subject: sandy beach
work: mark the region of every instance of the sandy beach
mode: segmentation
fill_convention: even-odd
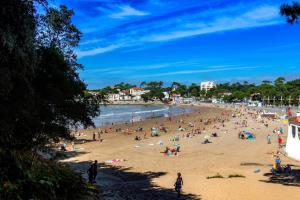
[[[106,129],[108,133],[101,134],[102,142],[92,140],[92,134],[101,130],[93,129],[78,131],[82,133],[78,138],[80,142],[75,145],[78,150],[76,155],[62,161],[68,163],[76,170],[81,172],[87,178],[86,171],[93,160],[98,160],[99,166],[97,184],[101,187],[103,199],[176,199],[176,194],[174,190],[174,184],[178,172],[181,172],[184,182],[182,199],[237,200],[245,200],[264,199],[268,200],[285,199],[298,199],[300,195],[300,179],[294,173],[288,176],[277,175],[273,177],[270,171],[274,162],[273,154],[278,149],[277,134],[272,132],[275,128],[282,127],[284,131],[284,143],[287,132],[287,124],[283,124],[282,120],[270,120],[264,119],[264,123],[260,122],[255,115],[251,114],[248,109],[228,107],[227,108],[200,106],[192,113],[171,118],[164,118],[151,119],[135,123],[101,127],[102,132]],[[160,133],[160,137],[150,137],[150,127],[158,127],[162,124],[168,129],[167,133]],[[288,163],[292,165],[293,172],[300,170],[300,163],[281,155],[280,157],[283,165]],[[256,136],[254,140],[244,140],[237,138],[240,131],[252,131]],[[175,147],[176,144],[180,144],[180,152],[173,156],[168,156],[163,153],[166,147]],[[201,144],[206,136],[216,132],[219,136],[210,138],[211,143]],[[267,134],[271,135],[272,143],[267,145]],[[193,129],[200,129],[202,134],[192,134]],[[247,120],[247,128],[241,124],[242,120]],[[236,118],[231,116],[237,112],[242,114]],[[207,178],[220,174],[223,178]],[[142,127],[144,131],[134,132],[138,127]],[[241,175],[245,177],[227,178],[231,176]],[[179,141],[170,141],[178,135]],[[140,136],[140,141],[134,140],[135,136]],[[180,125],[186,130],[178,131]],[[114,132],[121,127],[123,132]],[[113,164],[113,159],[120,159]],[[268,122],[268,128],[263,124]],[[206,124],[207,119],[212,123]],[[189,123],[195,124],[190,128]],[[132,131],[132,134],[125,133]],[[144,137],[146,131],[146,140]]]

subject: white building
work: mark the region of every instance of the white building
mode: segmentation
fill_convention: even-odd
[[[289,119],[288,134],[286,145],[286,149],[285,150],[288,156],[296,160],[300,161],[300,113],[297,113],[297,117],[291,118]]]
[[[182,99],[181,95],[179,94],[177,94],[173,93],[172,95],[172,99],[173,103],[180,103]]]
[[[119,101],[121,98],[119,93],[116,94],[112,93],[110,94],[108,94],[108,99],[107,97],[108,101]]]
[[[204,81],[206,82],[201,82],[201,85],[200,86],[201,90],[205,90],[207,93],[208,90],[212,90],[211,89],[216,87],[216,83],[213,81]]]
[[[163,92],[164,96],[164,99],[169,99],[170,98],[170,94],[167,92]]]
[[[129,91],[130,96],[131,95],[133,100],[141,100],[141,96],[144,94],[148,93],[150,91],[148,90],[144,90],[143,88],[133,87],[135,88],[131,88]]]

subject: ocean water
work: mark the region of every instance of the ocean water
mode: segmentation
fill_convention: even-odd
[[[165,117],[174,116],[185,113],[189,113],[193,111],[193,107],[187,106],[179,107],[181,106],[159,105],[109,105],[105,106],[101,105],[100,108],[101,112],[99,117],[94,118],[94,122],[97,127],[110,124],[125,123],[129,123],[139,121],[146,119],[158,117]]]

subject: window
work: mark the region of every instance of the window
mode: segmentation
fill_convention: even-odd
[[[292,126],[292,134],[293,138],[295,138],[296,132],[296,126]]]

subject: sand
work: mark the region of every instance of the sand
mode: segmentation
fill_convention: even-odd
[[[101,135],[103,142],[93,141],[82,144],[76,144],[76,148],[81,148],[77,155],[62,161],[70,163],[74,169],[82,172],[85,178],[87,168],[94,159],[100,162],[99,173],[97,177],[97,183],[102,189],[104,199],[176,199],[174,188],[177,172],[181,172],[184,181],[182,199],[237,200],[245,200],[264,199],[268,200],[283,199],[300,199],[300,180],[297,172],[300,168],[300,163],[281,155],[282,164],[292,164],[294,173],[290,176],[271,176],[270,170],[274,160],[272,153],[278,149],[276,134],[271,132],[277,127],[283,127],[285,137],[287,133],[287,125],[280,120],[268,120],[269,128],[249,115],[247,110],[243,111],[244,115],[238,118],[227,117],[229,120],[224,123],[225,127],[219,121],[205,126],[199,119],[225,118],[224,111],[234,113],[233,108],[219,108],[202,106],[194,113],[183,116],[174,117],[171,122],[166,118],[153,119],[126,125],[117,125],[110,127],[104,127],[108,130],[119,128],[133,128],[142,127],[149,132],[150,127],[163,123],[169,130],[167,134],[162,133],[160,137],[151,137],[137,141],[133,140],[135,135],[140,135],[142,139],[145,132],[129,134],[111,132]],[[180,136],[181,152],[176,156],[170,157],[160,153],[168,146],[174,146],[175,142],[169,140],[175,136]],[[206,133],[189,138],[183,137],[193,128],[188,128],[187,123],[190,121],[194,122],[197,128],[206,128]],[[238,133],[243,130],[254,132],[257,137],[252,141],[238,139]],[[211,138],[212,144],[202,144],[205,135],[217,132],[219,137]],[[92,139],[92,133],[99,130],[84,130],[84,136],[78,137],[82,139]],[[185,121],[184,127],[190,129],[186,131],[177,131],[180,118]],[[105,164],[106,160],[123,159],[125,160],[114,165]],[[242,127],[234,123],[247,119],[249,127]],[[207,179],[208,176],[213,176],[217,174],[221,174],[224,178]],[[272,144],[267,144],[267,133],[272,134]],[[245,176],[244,178],[228,178],[228,176],[237,174]],[[159,140],[164,141],[164,145],[156,145]]]

